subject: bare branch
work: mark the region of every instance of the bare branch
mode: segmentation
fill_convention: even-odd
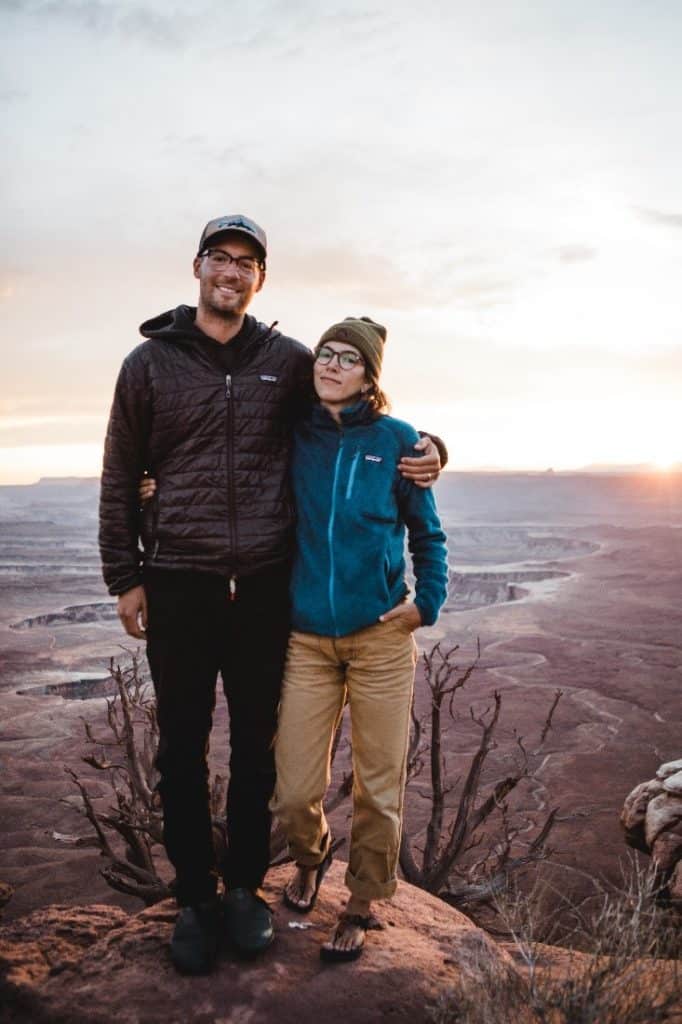
[[[458,855],[470,829],[470,815],[478,793],[482,768],[490,749],[500,714],[501,700],[499,692],[494,692],[494,710],[488,721],[476,718],[472,710],[472,719],[483,728],[478,750],[472,760],[470,768],[465,780],[456,816],[441,859],[429,875],[429,886],[433,887],[432,891],[439,891],[446,882],[452,864]]]
[[[114,854],[109,844],[96,812],[95,811],[85,786],[81,783],[76,774],[73,770],[65,766],[65,771],[72,779],[78,788],[83,802],[84,812],[94,829],[102,852],[113,860]]]
[[[563,694],[562,689],[556,689],[554,699],[547,714],[543,727],[540,739],[539,746],[542,746],[549,732],[552,728],[552,722],[554,713]]]
[[[401,869],[406,880],[411,884],[419,887],[423,887],[423,873],[419,868],[413,854],[411,837],[407,831],[403,830],[401,838],[399,861]]]

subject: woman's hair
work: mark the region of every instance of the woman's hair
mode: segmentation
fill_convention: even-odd
[[[391,407],[390,400],[383,390],[379,386],[378,381],[370,379],[370,389],[364,393],[363,397],[368,404],[372,412],[378,416],[389,412]]]

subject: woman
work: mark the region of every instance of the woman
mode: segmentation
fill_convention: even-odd
[[[277,783],[272,806],[286,832],[296,869],[283,894],[286,905],[303,914],[313,909],[322,879],[331,861],[331,834],[321,803],[329,782],[332,741],[347,699],[350,706],[354,769],[353,814],[348,870],[345,879],[351,895],[331,937],[320,949],[324,961],[350,961],[361,954],[374,900],[389,898],[395,892],[416,650],[412,633],[418,626],[433,624],[447,593],[447,555],[432,493],[402,479],[396,469],[400,456],[410,453],[418,435],[410,426],[385,414],[387,403],[379,382],[386,330],[364,317],[348,318],[325,331],[315,351],[314,383],[317,400],[310,417],[296,428],[292,477],[297,509],[296,549],[291,586],[293,631],[290,638],[275,751]],[[410,601],[405,580],[404,539],[406,528],[416,576],[416,595]]]

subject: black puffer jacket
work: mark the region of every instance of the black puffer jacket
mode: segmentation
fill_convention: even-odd
[[[209,355],[204,336],[194,324],[195,309],[182,306],[142,325],[141,331],[148,339],[126,357],[118,379],[106,437],[100,504],[100,546],[105,580],[111,594],[119,594],[142,582],[141,565],[239,575],[250,574],[286,560],[290,556],[294,513],[287,476],[292,426],[309,394],[312,356],[305,346],[246,316],[234,367],[228,375]],[[157,492],[141,513],[136,490],[144,470],[157,479]]]

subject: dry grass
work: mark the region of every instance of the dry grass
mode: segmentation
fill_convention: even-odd
[[[641,869],[633,859],[628,865],[622,887],[596,897],[591,908],[563,906],[562,914],[573,919],[575,948],[548,946],[548,921],[542,910],[545,894],[524,895],[513,889],[498,899],[498,913],[512,939],[509,948],[522,974],[528,1021],[540,1024],[662,1024],[682,1021],[682,1003],[679,922],[672,911],[660,905],[654,872]],[[493,977],[483,986],[464,978],[459,989],[446,993],[431,1011],[433,1024],[507,1024],[518,1019],[512,1008],[518,1004],[519,988],[501,989]]]

